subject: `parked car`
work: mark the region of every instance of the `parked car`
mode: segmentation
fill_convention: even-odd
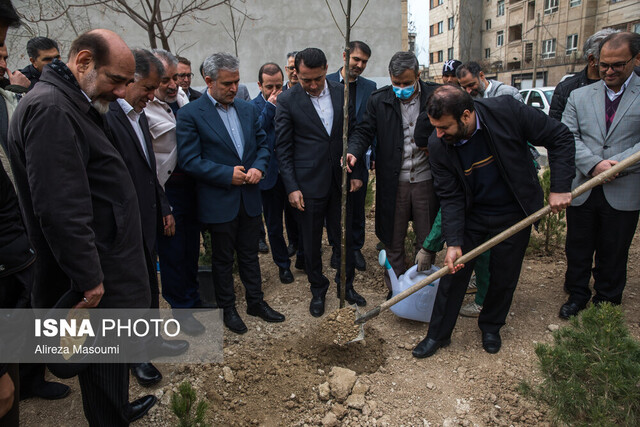
[[[548,115],[549,113],[551,100],[555,89],[555,87],[539,87],[541,88],[524,89],[520,90],[520,94],[521,94],[525,103],[530,106],[541,109],[543,111]]]

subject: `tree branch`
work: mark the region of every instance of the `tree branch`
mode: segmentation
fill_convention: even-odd
[[[331,7],[328,1],[329,0],[325,0],[325,2],[330,12],[332,18],[341,35],[344,37],[344,33],[341,28],[336,19],[334,15]]]

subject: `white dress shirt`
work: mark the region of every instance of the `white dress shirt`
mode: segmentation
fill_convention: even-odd
[[[117,101],[131,124],[134,131],[137,136],[148,164],[150,164],[149,159],[149,154],[147,150],[145,138],[139,122],[140,116],[126,100],[122,98],[118,98]]]
[[[325,86],[321,93],[317,96],[313,96],[307,92],[314,107],[326,130],[329,135],[331,135],[334,112],[330,93],[328,85],[325,80]]]

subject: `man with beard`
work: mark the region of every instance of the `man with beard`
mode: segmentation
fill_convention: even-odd
[[[443,66],[442,78],[443,84],[451,84],[456,86],[460,86],[456,73],[457,68],[461,66],[463,62],[453,59],[445,62]]]
[[[23,75],[30,80],[30,84],[27,90],[31,90],[39,80],[44,66],[50,63],[55,59],[60,59],[60,54],[58,44],[56,41],[46,37],[34,37],[27,42],[27,51],[31,64],[20,70]]]
[[[287,74],[288,81],[283,85],[283,91],[291,88],[298,83],[298,79],[295,68],[295,57],[298,51],[292,51],[287,54],[287,65],[284,67]]]
[[[156,160],[158,180],[163,187],[171,207],[175,223],[175,232],[174,236],[158,235],[158,251],[162,284],[162,295],[173,309],[196,308],[204,307],[199,295],[199,285],[197,280],[198,262],[200,247],[200,224],[197,217],[197,197],[195,180],[178,166],[178,154],[176,142],[176,119],[180,109],[189,102],[187,96],[178,84],[177,58],[167,50],[155,49],[153,53],[163,65],[164,71],[154,97],[145,107]],[[189,313],[181,312],[181,327],[188,335],[196,335],[204,332],[204,326]]]
[[[509,95],[513,97],[517,100],[523,102],[523,99],[519,92],[516,88],[495,80],[490,80],[486,79],[481,67],[477,62],[469,62],[459,66],[456,70],[456,75],[459,85],[469,93],[474,99],[481,98],[489,98],[504,95]]]
[[[574,164],[575,149],[573,136],[565,126],[541,112],[509,97],[484,99],[475,101],[461,89],[447,84],[436,90],[429,101],[427,111],[430,122],[436,129],[436,134],[430,137],[428,146],[435,190],[441,204],[443,237],[447,245],[445,263],[453,273],[442,278],[439,285],[427,336],[413,351],[414,358],[430,357],[440,348],[450,344],[452,334],[475,262],[470,261],[464,265],[455,263],[459,257],[541,208],[543,204],[543,195],[526,141],[547,147],[551,166],[551,190],[549,204],[554,213],[566,208],[571,201],[571,181],[575,175]],[[530,226],[492,247],[490,261],[490,284],[478,322],[482,335],[482,347],[489,353],[497,353],[501,347],[500,329],[504,324],[518,280],[530,233]]]
[[[55,60],[44,69],[39,84],[22,99],[10,124],[9,141],[11,161],[29,235],[38,254],[31,304],[37,308],[50,308],[70,289],[84,295],[76,308],[150,308],[150,296],[147,271],[145,264],[139,211],[137,205],[135,189],[123,160],[108,138],[102,114],[107,112],[111,101],[124,96],[126,85],[133,80],[135,65],[131,51],[118,35],[110,31],[99,29],[82,34],[70,46],[68,64]],[[83,399],[84,412],[90,426],[125,426],[147,413],[157,400],[154,396],[146,396],[128,404],[129,373],[126,364],[88,364],[78,375]]]

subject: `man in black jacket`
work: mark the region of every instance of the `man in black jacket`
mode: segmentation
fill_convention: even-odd
[[[605,28],[595,33],[586,40],[583,46],[583,55],[587,63],[586,67],[581,71],[561,82],[555,88],[550,107],[549,116],[561,122],[566,104],[570,94],[575,89],[591,84],[600,80],[598,65],[599,59],[599,46],[601,41],[609,35],[620,31],[609,28]]]
[[[55,60],[45,68],[38,85],[22,99],[15,112],[9,130],[10,157],[28,232],[38,254],[31,304],[37,308],[51,308],[69,289],[83,293],[83,300],[77,304],[77,308],[150,308],[150,295],[136,192],[124,161],[108,138],[102,114],[107,112],[110,102],[124,95],[126,85],[133,80],[135,65],[130,49],[118,35],[108,30],[93,30],[78,37],[71,45],[68,64]],[[83,399],[84,412],[90,426],[124,426],[145,414],[157,402],[155,396],[147,396],[128,404],[129,375],[126,364],[88,364],[78,376]]]
[[[526,141],[547,147],[551,166],[551,191],[548,201],[554,213],[566,208],[571,200],[571,182],[575,174],[574,159],[575,149],[573,136],[564,125],[550,118],[535,108],[529,107],[509,96],[505,96],[474,101],[466,92],[453,86],[445,86],[434,91],[427,108],[428,118],[437,131],[430,137],[428,146],[435,190],[440,200],[442,212],[442,229],[447,248],[445,263],[453,274],[442,278],[439,285],[427,336],[413,351],[414,356],[420,358],[432,356],[439,348],[450,344],[452,333],[474,265],[473,260],[464,265],[454,263],[459,257],[541,208],[543,204],[543,195]],[[493,247],[490,264],[490,284],[478,322],[482,335],[483,348],[490,353],[497,353],[501,348],[500,328],[504,325],[518,279],[530,233],[529,227]]]
[[[20,70],[23,75],[29,79],[30,83],[28,90],[31,90],[35,84],[39,81],[44,66],[50,63],[55,59],[59,59],[60,57],[59,47],[56,41],[45,37],[34,37],[27,42],[27,51],[31,64]]]

